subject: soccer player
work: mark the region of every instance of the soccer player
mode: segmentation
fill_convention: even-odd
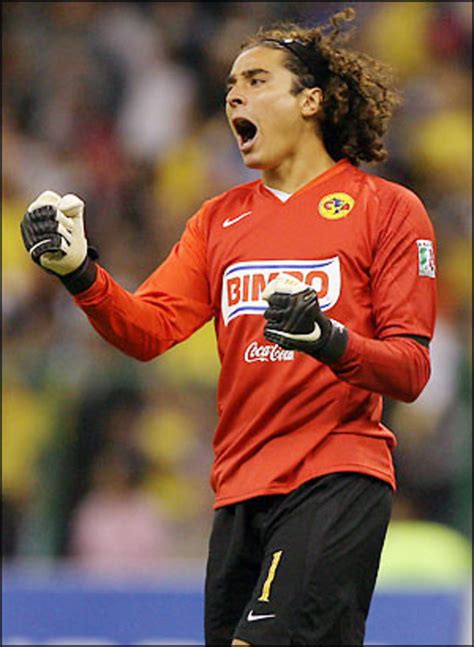
[[[90,253],[83,226],[84,203],[76,196],[45,191],[30,205],[22,223],[23,240],[34,261],[60,279],[101,336],[125,353],[141,360],[152,360],[213,318],[222,368],[218,388],[219,420],[214,439],[215,456],[211,480],[216,496],[205,589],[205,632],[207,645],[361,645],[396,485],[392,458],[395,436],[381,424],[382,395],[410,403],[420,394],[430,375],[429,345],[435,320],[435,241],[432,227],[421,201],[411,190],[358,169],[359,162],[380,162],[386,155],[382,139],[398,99],[383,65],[346,47],[342,26],[354,13],[348,10],[332,17],[329,27],[283,27],[259,32],[242,46],[229,75],[225,112],[246,166],[261,170],[261,179],[231,189],[206,202],[191,219],[167,258],[133,294],[121,287]]]

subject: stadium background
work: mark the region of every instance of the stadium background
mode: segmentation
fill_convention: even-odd
[[[22,247],[18,225],[27,204],[47,187],[60,193],[75,192],[85,199],[88,238],[99,250],[102,264],[126,287],[133,290],[167,254],[189,217],[206,198],[257,176],[243,166],[223,115],[224,81],[242,39],[261,25],[283,18],[311,23],[327,18],[334,10],[353,3],[358,13],[355,46],[394,65],[405,98],[387,137],[389,161],[370,170],[415,189],[427,206],[437,233],[439,278],[438,319],[432,347],[433,371],[429,386],[413,405],[386,401],[385,421],[397,433],[399,444],[395,454],[399,483],[397,502],[378,586],[464,586],[470,570],[472,529],[471,401],[471,190],[471,92],[472,4],[468,2],[3,2],[2,197],[3,416],[2,465],[3,563],[11,569],[69,565],[85,573],[127,576],[168,574],[201,568],[212,515],[212,493],[208,483],[215,412],[215,386],[218,369],[212,327],[208,325],[187,342],[147,365],[128,359],[99,339],[58,283],[32,265]]]

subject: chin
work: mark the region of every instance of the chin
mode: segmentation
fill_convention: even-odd
[[[246,167],[251,169],[258,170],[263,170],[265,167],[261,165],[260,161],[256,161],[252,160],[252,161],[243,159],[244,163]]]
[[[255,155],[254,157],[251,153],[246,156],[242,156],[243,161],[245,165],[249,168],[257,170],[266,170],[271,168],[275,165],[266,160],[262,159]]]

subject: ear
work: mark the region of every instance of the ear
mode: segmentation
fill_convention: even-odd
[[[305,88],[301,94],[302,101],[301,102],[301,111],[303,117],[311,117],[317,114],[320,109],[323,99],[323,94],[321,88],[317,87],[312,88]]]

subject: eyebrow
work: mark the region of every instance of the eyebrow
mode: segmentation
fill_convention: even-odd
[[[271,74],[268,70],[261,68],[253,68],[248,70],[244,70],[241,74],[241,76],[247,79],[252,78],[259,74]],[[236,80],[236,76],[232,74],[228,76],[226,82],[226,86],[229,87],[235,84]]]

